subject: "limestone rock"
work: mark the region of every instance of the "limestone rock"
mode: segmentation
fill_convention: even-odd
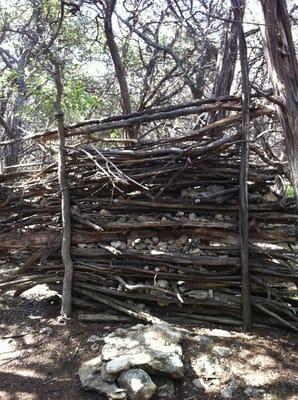
[[[232,354],[231,350],[227,347],[223,346],[214,346],[212,349],[211,353],[216,356],[225,357],[227,357],[231,355]]]
[[[101,342],[103,339],[100,337],[96,335],[92,335],[87,339],[87,343],[92,343]]]
[[[208,379],[213,378],[218,378],[222,377],[225,373],[226,372],[226,368],[222,365],[213,357],[209,355],[202,355],[197,358],[192,360],[191,363],[192,368],[194,373],[197,377],[203,377]]]
[[[208,391],[208,385],[205,384],[203,379],[201,378],[196,378],[195,380],[194,378],[192,382],[194,386],[198,389],[203,389],[204,391]]]
[[[255,398],[256,397],[262,397],[264,395],[265,391],[264,389],[257,388],[252,386],[248,386],[244,389],[244,393],[250,398],[251,397]]]
[[[195,221],[197,219],[197,215],[194,213],[190,213],[188,219],[189,217],[189,221]]]
[[[181,340],[181,333],[168,324],[156,324],[151,326],[139,325],[127,330],[120,328],[105,338],[105,344],[102,349],[102,359],[108,362],[107,369],[109,373],[118,373],[131,367],[137,367],[145,370],[149,372],[161,373],[176,378],[182,378],[184,375],[184,368],[182,360],[182,349],[179,343]]]
[[[128,370],[131,366],[131,356],[129,355],[124,355],[119,357],[118,357],[108,362],[106,366],[106,369],[109,374],[117,374],[121,372],[122,371]]]
[[[239,388],[239,384],[237,381],[233,380],[221,391],[221,396],[226,399],[230,399],[234,398],[234,395],[238,388]]]
[[[89,390],[97,391],[98,393],[105,394],[109,400],[126,400],[127,398],[126,390],[118,387],[115,383],[111,383],[104,380],[101,373],[102,362],[101,355],[88,361],[82,365],[78,372],[81,383],[84,389]]]
[[[101,209],[99,213],[100,216],[104,217],[108,217],[112,216],[111,212],[109,212],[109,211],[105,209]]]
[[[213,344],[213,340],[210,336],[204,335],[196,335],[198,336],[194,336],[196,337],[194,338],[196,342],[205,347],[209,346]]]
[[[125,250],[127,247],[126,243],[121,241],[113,241],[112,243],[111,241],[111,246],[112,246],[117,249],[121,250]]]
[[[118,379],[119,386],[126,389],[128,396],[129,400],[147,400],[151,399],[154,394],[156,390],[156,386],[149,376],[144,370],[140,369],[130,369],[130,370],[123,372]]]

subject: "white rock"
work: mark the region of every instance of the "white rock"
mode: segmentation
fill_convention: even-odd
[[[234,398],[234,395],[238,388],[239,388],[239,383],[234,380],[233,380],[222,390],[221,391],[221,396],[226,399],[229,399]]]
[[[117,249],[121,250],[125,250],[127,247],[126,243],[121,241],[112,241],[111,243],[111,247],[112,246]]]
[[[227,357],[231,355],[232,354],[231,350],[227,347],[223,346],[214,346],[211,351],[212,354],[216,356],[225,357]]]
[[[210,388],[207,387],[209,386],[205,384],[203,379],[201,378],[197,378],[192,381],[192,382],[194,386],[198,389],[202,389],[206,391]]]
[[[116,358],[110,361],[106,364],[106,369],[107,373],[112,374],[117,374],[123,371],[125,371],[129,369],[132,365],[131,364],[131,356],[129,355],[125,355]]]
[[[87,339],[87,343],[90,343],[99,342],[103,340],[102,338],[96,335],[92,335]]]
[[[121,358],[120,365],[122,361],[125,369],[130,362],[131,367],[136,367],[153,371],[157,373],[162,373],[175,378],[182,378],[184,375],[184,366],[182,360],[182,349],[179,343],[181,340],[181,333],[168,324],[155,324],[151,326],[138,325],[136,329],[119,329],[106,337],[105,340],[106,344],[102,347],[102,359],[106,361],[114,360],[112,364],[107,363],[107,372],[112,372],[119,371],[120,368],[115,360]],[[128,358],[123,357],[128,356]]]
[[[52,333],[52,328],[48,327],[46,327],[42,328],[39,332],[39,334],[51,335]]]
[[[99,213],[100,216],[104,217],[108,217],[112,216],[111,212],[109,212],[109,211],[105,209],[101,209]]]
[[[94,352],[97,352],[98,351],[100,347],[98,343],[93,343],[90,347],[92,348],[90,349]]]
[[[98,393],[105,394],[109,399],[114,400],[127,400],[127,395],[126,390],[119,388],[116,384],[107,382],[103,378],[100,370],[102,366],[102,361],[100,356],[88,361],[82,365],[78,372],[81,383],[84,389],[88,390],[97,391]]]
[[[213,339],[210,337],[206,335],[198,335],[194,337],[195,341],[201,345],[204,346],[209,346],[213,344]]]
[[[208,379],[213,378],[220,378],[226,372],[226,368],[225,366],[220,364],[215,358],[209,355],[204,354],[192,360],[191,361],[191,366],[195,375],[198,377],[203,377]]]
[[[224,216],[221,214],[216,214],[214,218],[219,221],[223,221],[224,220]]]
[[[197,215],[194,213],[190,213],[188,219],[189,217],[189,221],[195,221],[197,219]]]
[[[198,299],[207,299],[209,297],[208,292],[207,290],[199,289],[198,290],[194,290],[187,292],[187,295],[190,297]]]
[[[169,286],[169,282],[166,280],[162,279],[158,279],[156,282],[159,287],[162,288],[167,289]]]
[[[123,372],[118,379],[118,383],[120,387],[127,389],[128,398],[131,400],[148,400],[152,398],[156,390],[156,386],[149,376],[144,370],[140,369],[130,369],[130,370]]]

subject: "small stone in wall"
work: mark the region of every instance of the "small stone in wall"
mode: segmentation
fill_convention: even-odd
[[[99,213],[100,216],[104,217],[108,217],[112,216],[111,212],[109,212],[109,211],[105,209],[101,209]]]
[[[111,241],[111,246],[112,246],[117,249],[121,250],[125,250],[127,247],[126,243],[121,241],[113,241],[112,243]]]
[[[196,221],[197,217],[198,216],[194,213],[190,213],[188,219],[189,217],[189,221]]]

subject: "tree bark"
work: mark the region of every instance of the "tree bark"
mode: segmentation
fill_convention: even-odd
[[[213,96],[216,97],[222,96],[229,95],[234,77],[235,68],[237,56],[237,29],[235,21],[231,23],[227,22],[225,27],[223,41],[222,46],[218,54],[215,82],[213,90]],[[221,110],[215,114],[211,114],[209,122],[214,122],[225,117],[227,113],[225,110]]]
[[[71,254],[71,222],[70,199],[70,195],[65,164],[65,139],[64,116],[61,106],[63,89],[60,66],[58,60],[53,61],[55,69],[55,75],[54,75],[57,94],[56,95],[56,102],[55,106],[58,125],[59,155],[58,168],[60,191],[61,189],[61,204],[62,222],[63,230],[61,251],[64,267],[64,271],[63,288],[61,310],[61,316],[64,318],[70,317],[72,305],[72,292],[73,270],[73,264]]]
[[[116,74],[117,79],[119,84],[121,95],[121,106],[124,114],[131,114],[132,110],[129,92],[126,76],[126,72],[120,56],[117,44],[115,40],[112,24],[112,17],[114,9],[116,4],[116,0],[109,0],[104,10],[104,28],[107,42],[113,62]],[[136,131],[132,126],[126,130],[128,139],[136,139]]]
[[[296,207],[298,212],[298,66],[288,13],[285,0],[260,0],[263,12],[264,20],[265,24],[261,26],[265,51],[265,55],[267,60],[269,73],[275,93],[280,103],[277,109],[281,123],[283,128],[286,141],[287,153],[296,200]]]
[[[247,50],[245,37],[242,24],[245,5],[245,0],[231,0],[232,2],[239,46],[241,69],[242,91],[242,132],[241,155],[240,169],[239,186],[239,201],[240,205],[239,214],[240,252],[240,258],[242,281],[242,311],[243,327],[246,331],[251,329],[251,306],[250,283],[248,242],[249,238],[248,213],[248,186],[249,148],[249,121],[250,117],[249,106],[249,88],[248,73]]]

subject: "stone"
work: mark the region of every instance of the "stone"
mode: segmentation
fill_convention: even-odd
[[[232,337],[232,335],[229,331],[221,329],[217,329],[217,328],[212,330],[212,336],[220,337],[223,338]]]
[[[104,380],[101,373],[102,361],[101,356],[100,356],[83,363],[78,372],[80,380],[82,385],[85,390],[90,390],[95,391],[101,394],[105,394],[109,400],[127,400],[127,395],[126,390],[118,387],[115,383],[111,383]]]
[[[107,365],[107,371],[110,373],[120,372],[121,368],[127,369],[130,362],[130,367],[137,367],[150,372],[161,373],[174,378],[182,378],[184,375],[184,366],[182,360],[182,346],[179,344],[182,338],[181,333],[170,325],[166,324],[155,324],[151,326],[139,325],[127,330],[120,328],[105,338],[105,344],[102,349],[102,359],[108,362],[113,360],[113,363]],[[120,361],[114,361],[120,358]]]
[[[195,248],[191,250],[190,253],[193,254],[202,255],[203,253],[201,249],[199,248]]]
[[[98,343],[92,343],[91,347],[90,345],[92,351],[95,352],[97,352],[99,350],[100,346]]]
[[[127,240],[127,247],[133,247],[134,245],[135,239],[129,238]]]
[[[100,216],[104,217],[108,217],[112,216],[111,212],[109,212],[109,211],[105,209],[101,209],[99,213]]]
[[[169,286],[169,282],[166,280],[162,279],[158,279],[156,282],[158,287],[159,286],[161,288],[167,289]]]
[[[198,335],[194,337],[194,340],[201,345],[205,347],[210,346],[213,344],[213,339],[210,337],[206,335]]]
[[[113,374],[110,374],[107,370],[107,363],[105,362],[103,362],[100,368],[101,376],[104,381],[111,382],[115,382],[117,375]]]
[[[163,377],[161,382],[158,381],[158,377],[155,381],[155,382],[157,385],[156,397],[159,399],[173,400],[175,395],[175,386],[173,382],[169,380],[165,380]]]
[[[46,327],[42,328],[39,332],[39,334],[43,334],[48,335],[48,336],[52,334],[52,328],[48,327]]]
[[[196,376],[201,378],[201,377],[209,379],[218,378],[222,377],[225,373],[226,371],[226,367],[219,363],[216,358],[215,358],[210,355],[205,355],[206,354],[203,355],[191,360],[191,366],[193,371]]]
[[[252,386],[248,386],[244,389],[244,393],[249,397],[260,397],[264,395],[265,391],[264,389],[257,388]]]
[[[176,246],[179,248],[180,248],[187,244],[188,243],[188,239],[190,239],[185,235],[182,236],[175,241]]]
[[[188,219],[189,217],[189,221],[195,221],[197,219],[197,215],[194,213],[190,213]]]
[[[203,389],[204,391],[208,391],[209,388],[208,385],[205,384],[203,379],[201,378],[196,378],[195,380],[194,378],[192,382],[194,386],[198,389]]]
[[[87,343],[91,343],[100,342],[104,340],[100,337],[96,335],[92,335],[87,339]]]
[[[187,246],[184,246],[182,250],[184,253],[188,253],[190,250],[190,246],[186,245]]]
[[[207,290],[199,289],[197,290],[192,290],[188,292],[187,293],[188,296],[193,298],[200,299],[206,299],[210,296],[209,295]]]
[[[111,246],[112,246],[117,249],[121,250],[125,250],[127,247],[126,243],[121,241],[113,241],[112,243],[111,241]]]
[[[211,351],[212,354],[216,356],[225,357],[227,357],[231,355],[232,354],[231,350],[227,347],[223,346],[214,346]]]
[[[112,360],[107,363],[106,368],[107,373],[112,374],[117,374],[123,371],[127,370],[132,366],[131,363],[131,356],[127,355],[123,355]]]
[[[129,400],[148,400],[152,398],[156,390],[156,386],[149,376],[144,370],[140,369],[130,369],[130,370],[123,372],[118,379],[118,383],[120,387],[126,389]]]
[[[136,250],[143,250],[147,249],[147,245],[144,243],[137,243],[139,244],[135,244],[134,247]]]
[[[165,242],[159,242],[158,245],[159,250],[164,251],[166,251],[168,246],[169,245]]]
[[[214,218],[219,221],[224,221],[224,216],[221,214],[216,214]]]
[[[234,395],[238,388],[239,388],[239,384],[237,381],[233,380],[225,387],[225,388],[221,390],[221,396],[226,399],[230,399],[234,398]]]

